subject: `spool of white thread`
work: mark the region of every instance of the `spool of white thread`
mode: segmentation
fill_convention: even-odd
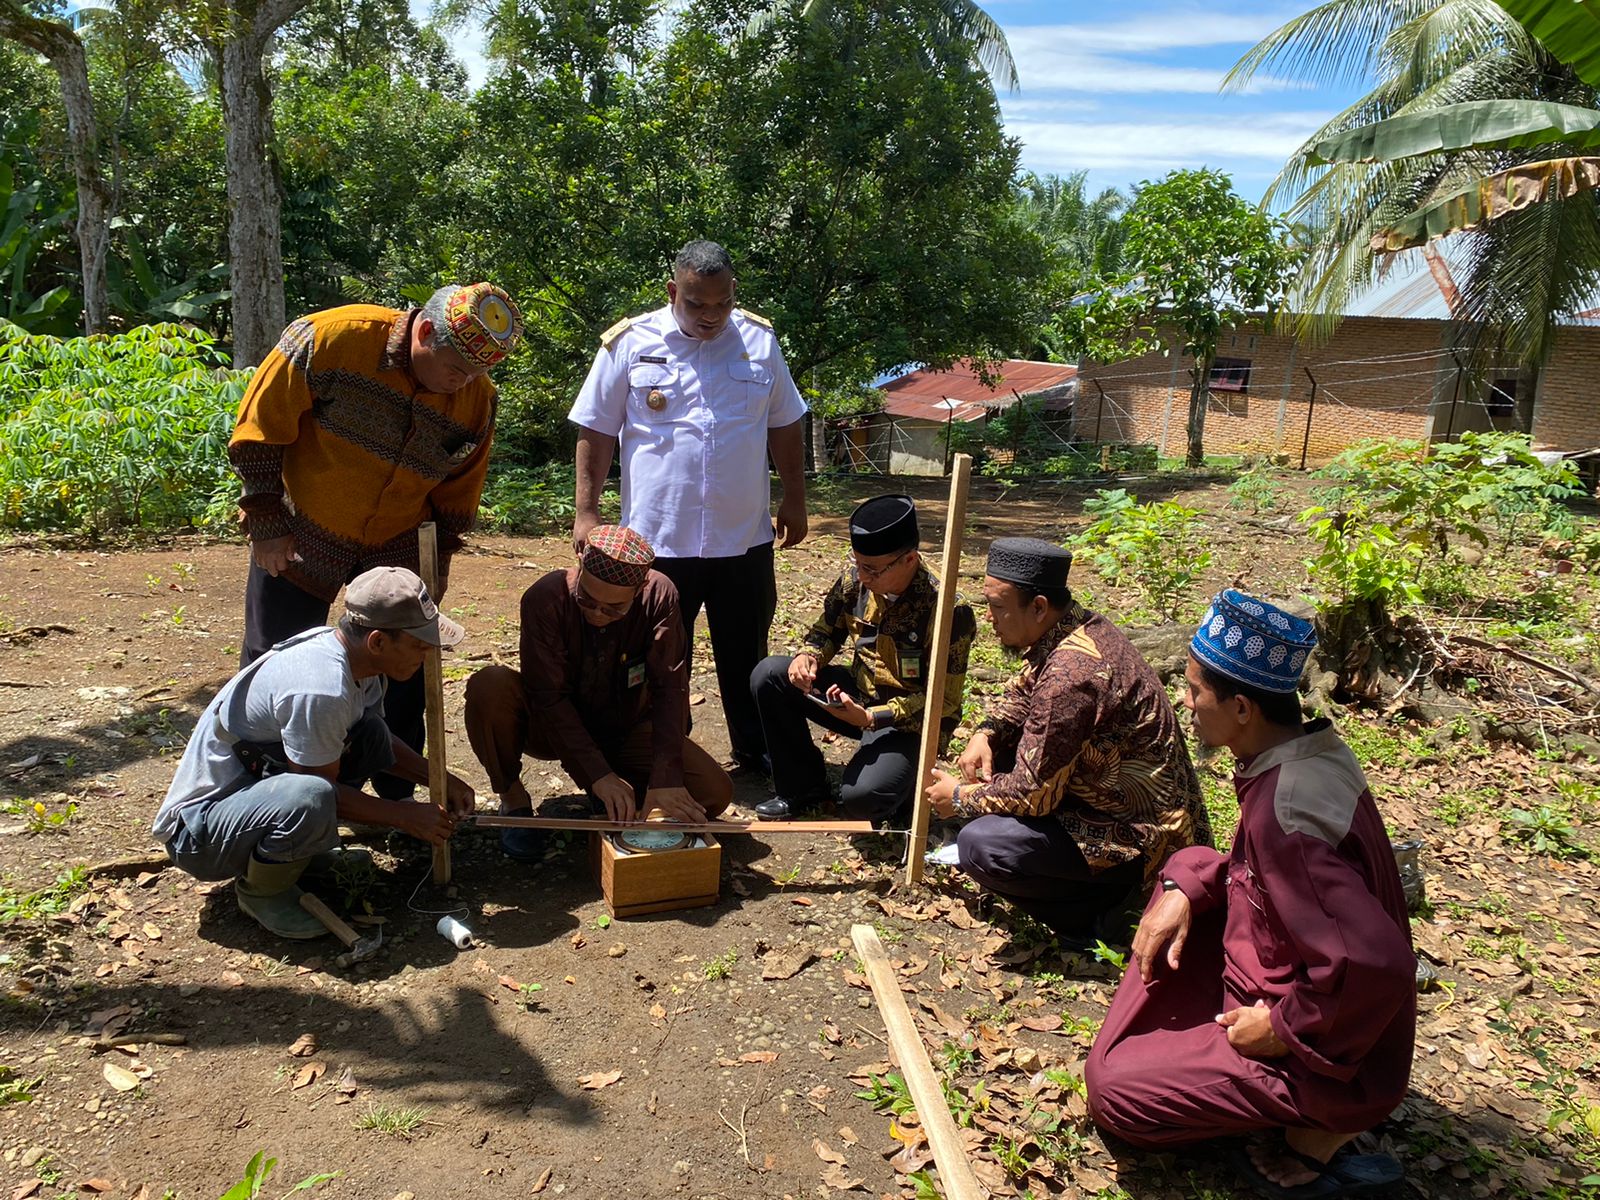
[[[474,935],[469,927],[453,916],[447,915],[440,918],[436,927],[439,934],[457,948],[462,949],[468,948],[472,943]]]

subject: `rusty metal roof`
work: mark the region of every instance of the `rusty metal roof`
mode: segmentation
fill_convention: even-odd
[[[952,419],[966,423],[1014,403],[1018,395],[1026,397],[1070,383],[1078,373],[1074,365],[1008,359],[996,368],[997,384],[993,388],[981,381],[968,363],[959,363],[948,371],[914,370],[882,385],[885,412],[893,416],[924,419],[940,423]],[[1068,408],[1071,401],[1047,400],[1047,408]]]

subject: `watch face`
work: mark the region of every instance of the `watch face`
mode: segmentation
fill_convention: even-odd
[[[685,833],[664,829],[631,829],[617,833],[617,839],[624,848],[641,852],[652,852],[677,849],[687,844],[690,837]]]

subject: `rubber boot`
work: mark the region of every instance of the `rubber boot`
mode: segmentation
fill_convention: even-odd
[[[375,869],[375,861],[370,851],[362,848],[351,848],[340,846],[316,854],[308,862],[304,872],[307,877],[337,878],[341,870],[364,872],[369,869]]]
[[[302,891],[296,884],[310,860],[305,859],[287,863],[269,863],[252,856],[245,875],[236,880],[236,894],[240,909],[271,933],[287,939],[308,940],[324,936],[328,931],[318,919],[303,909],[299,902]]]

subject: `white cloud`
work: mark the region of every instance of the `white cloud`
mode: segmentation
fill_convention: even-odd
[[[1226,168],[1242,160],[1275,172],[1328,117],[1317,113],[1240,114],[1188,122],[1145,121],[1053,122],[1008,118],[1006,131],[1024,142],[1023,159],[1035,171],[1097,170],[1152,173],[1170,168],[1209,165]]]
[[[1019,25],[1006,30],[1014,51],[1019,40],[1035,44],[1044,49],[1143,53],[1231,45],[1250,46],[1297,14],[1299,9],[1281,9],[1258,12],[1219,11],[1214,8],[1184,6],[1142,13],[1125,21],[1090,24]]]

